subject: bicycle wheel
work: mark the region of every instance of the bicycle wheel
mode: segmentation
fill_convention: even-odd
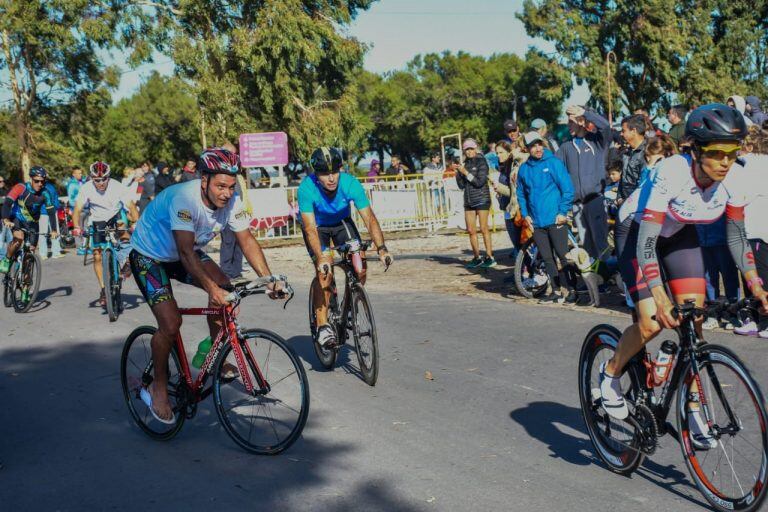
[[[354,316],[352,327],[356,350],[362,376],[365,382],[371,386],[375,386],[377,380],[379,364],[378,341],[376,328],[373,313],[367,293],[362,285],[356,285],[352,292],[352,311]]]
[[[630,423],[610,417],[601,406],[599,384],[599,366],[612,357],[622,333],[616,327],[602,324],[595,327],[589,332],[582,347],[579,362],[579,391],[582,413],[588,433],[598,456],[608,467],[611,471],[625,475],[632,473],[643,461],[644,454],[633,447],[637,436],[635,429]],[[621,387],[625,392],[625,396],[632,404],[640,387],[640,380],[630,363],[621,379]]]
[[[39,289],[41,277],[41,261],[37,255],[28,252],[24,254],[20,269],[17,265],[17,270],[13,278],[14,283],[13,290],[13,306],[16,312],[21,313],[25,313],[29,311],[36,299]]]
[[[118,319],[120,312],[120,279],[116,269],[117,265],[115,258],[115,253],[109,249],[104,249],[102,252],[102,272],[106,303],[106,309],[110,322],[114,322]]]
[[[13,281],[12,277],[15,273],[15,268],[16,262],[14,261],[11,266],[8,273],[3,276],[3,302],[5,307],[13,307]]]
[[[313,298],[313,290],[320,284],[316,276],[312,282],[309,294],[309,321],[313,345],[314,350],[323,367],[328,370],[333,369],[335,365],[339,352],[338,348],[325,348],[320,345],[317,340],[317,333],[315,308]],[[329,325],[336,331],[337,339],[339,339],[339,334],[333,322],[329,322]],[[330,307],[328,313],[329,318],[333,315]]]
[[[219,418],[225,430],[236,443],[249,452],[265,455],[278,454],[292,445],[300,435],[305,425],[309,409],[309,387],[305,371],[298,357],[282,338],[270,331],[255,329],[243,332],[243,337],[239,342],[245,356],[244,366],[238,365],[232,343],[227,343],[222,350],[214,367],[214,400]],[[228,379],[221,376],[225,362],[247,372],[255,388],[253,394],[247,391],[241,375]],[[255,376],[259,371],[267,383],[266,389],[260,390]]]
[[[175,346],[171,350],[168,363],[169,369],[168,393],[175,415],[176,424],[172,425],[167,425],[156,420],[152,415],[148,407],[140,397],[140,391],[152,382],[152,373],[153,365],[151,353],[151,339],[157,328],[149,326],[141,326],[134,330],[127,338],[124,345],[121,358],[121,379],[124,398],[132,417],[139,427],[149,436],[158,440],[169,440],[179,432],[185,420],[184,399],[182,395],[186,389]]]
[[[699,349],[700,383],[700,394],[706,399],[713,422],[717,446],[704,450],[697,450],[691,442],[688,421],[687,403],[694,378],[690,363],[684,372],[677,396],[678,420],[677,426],[681,437],[681,448],[690,473],[698,488],[713,507],[718,511],[733,510],[751,511],[759,508],[766,495],[768,466],[768,436],[765,429],[768,422],[762,393],[748,370],[735,354],[725,347],[708,344]]]
[[[532,239],[529,239],[523,246],[516,256],[514,271],[514,279],[515,285],[519,293],[525,297],[530,299],[541,295],[546,292],[549,280],[544,264],[537,247]]]

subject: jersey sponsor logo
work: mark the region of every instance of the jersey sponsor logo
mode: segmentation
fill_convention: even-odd
[[[192,216],[190,211],[185,209],[177,212],[177,216],[181,221],[186,222],[191,222],[192,220]]]
[[[238,220],[246,218],[249,216],[247,211],[245,210],[241,210],[240,212],[235,215],[235,219],[239,219]]]

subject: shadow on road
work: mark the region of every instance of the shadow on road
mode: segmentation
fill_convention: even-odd
[[[56,288],[40,290],[38,294],[37,299],[41,301],[56,296],[68,296],[72,295],[72,286],[62,286]],[[60,294],[58,293],[63,292]]]
[[[315,353],[311,336],[307,335],[305,336],[296,336],[292,337],[287,340],[289,344],[294,350],[302,361],[310,366],[313,371],[320,372],[334,371],[325,368],[320,361]],[[344,371],[355,376],[360,380],[364,380],[359,368],[353,340],[348,339],[347,342],[341,349],[334,368]]]
[[[54,349],[10,348],[0,352],[0,439],[0,460],[2,464],[0,500],[5,510],[79,510],[83,509],[142,510],[192,509],[197,510],[252,510],[256,505],[263,510],[319,509],[333,511],[372,510],[418,510],[416,503],[400,494],[392,482],[375,477],[349,477],[355,459],[349,456],[360,448],[353,437],[340,442],[322,434],[330,428],[321,412],[310,410],[308,423],[301,438],[285,453],[272,457],[253,456],[239,449],[220,427],[211,399],[201,403],[196,417],[186,423],[177,437],[167,442],[155,442],[143,434],[131,419],[123,399],[119,373],[121,341],[102,344],[82,343]]]
[[[568,463],[581,466],[595,464],[602,465],[597,457],[593,455],[593,446],[586,433],[580,409],[553,402],[533,402],[510,413],[511,419],[521,425],[531,437],[547,444],[552,458],[558,458]],[[680,491],[678,487],[686,488],[697,496],[698,491],[685,474],[672,465],[662,465],[646,457],[644,463],[634,474],[692,503],[707,507],[706,501]],[[564,431],[560,426],[564,426],[567,430],[578,431],[584,437],[577,437]],[[675,448],[677,444],[673,441],[665,444],[671,448]]]

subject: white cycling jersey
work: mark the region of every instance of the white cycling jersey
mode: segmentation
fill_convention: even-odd
[[[173,231],[187,231],[195,233],[195,249],[203,249],[227,224],[233,232],[243,231],[249,227],[251,219],[238,195],[234,195],[225,207],[214,210],[204,206],[201,194],[201,180],[197,179],[168,187],[151,201],[141,216],[131,239],[131,244],[139,253],[161,262],[180,261]]]
[[[105,222],[111,219],[120,212],[123,207],[127,209],[129,204],[133,201],[133,196],[127,187],[121,183],[113,179],[109,179],[107,183],[106,189],[102,192],[97,189],[92,181],[89,181],[80,187],[77,199],[76,204],[85,209],[89,209],[91,222]]]

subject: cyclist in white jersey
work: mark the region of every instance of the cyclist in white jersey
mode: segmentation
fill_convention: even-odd
[[[744,208],[746,201],[742,183],[750,175],[745,162],[737,159],[741,139],[747,134],[743,118],[736,110],[721,104],[701,106],[690,114],[685,131],[694,141],[690,159],[674,156],[662,161],[655,175],[635,191],[622,206],[620,213],[621,224],[616,229],[617,249],[621,274],[635,305],[637,321],[623,333],[612,359],[602,365],[600,390],[603,408],[613,417],[624,420],[629,414],[625,398],[620,386],[620,378],[626,363],[665,328],[672,329],[679,326],[679,320],[673,313],[673,304],[664,286],[668,285],[675,302],[680,303],[692,298],[700,308],[706,298],[703,258],[694,224],[716,222],[724,213],[727,218],[727,236],[729,248],[751,291],[768,309],[768,296],[756,272],[753,252],[747,240],[744,225]],[[718,445],[698,410],[699,403],[689,400],[691,438],[698,449],[707,449]],[[698,335],[702,337],[701,318],[697,324]]]
[[[127,221],[136,222],[139,216],[138,211],[129,190],[119,182],[110,178],[110,167],[106,162],[98,161],[90,165],[90,172],[91,180],[81,186],[78,195],[73,214],[73,236],[82,236],[83,230],[80,224],[83,210],[89,209],[93,232],[92,236],[93,260],[93,266],[100,288],[99,304],[104,307],[106,303],[103,277],[102,272],[102,246],[106,241],[104,229],[110,227],[120,229],[118,236],[124,244],[118,254],[118,260],[121,265],[123,274],[127,276],[127,256],[125,248],[129,237]],[[125,213],[126,209],[128,213],[127,220]]]
[[[198,167],[203,173],[202,178],[175,185],[164,190],[150,202],[141,216],[131,239],[132,248],[129,258],[134,278],[157,321],[158,328],[151,341],[154,375],[149,391],[151,399],[150,410],[157,420],[169,424],[174,423],[174,415],[169,402],[167,386],[167,362],[171,348],[178,334],[182,321],[171,285],[171,279],[202,288],[208,293],[208,307],[217,308],[226,305],[227,286],[231,283],[220,267],[201,250],[227,225],[233,231],[246,259],[259,276],[272,275],[260,245],[249,231],[250,217],[235,191],[236,177],[241,167],[237,155],[223,148],[209,148],[200,155]],[[220,321],[208,316],[211,339],[215,339],[221,327]],[[270,285],[270,298],[280,298],[281,285]]]

